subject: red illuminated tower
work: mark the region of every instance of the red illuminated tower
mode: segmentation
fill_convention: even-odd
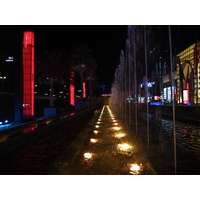
[[[70,104],[74,106],[75,106],[75,93],[74,78],[74,72],[71,72],[70,83]]]
[[[22,99],[23,101],[23,113],[22,117],[24,120],[33,118],[34,114],[34,33],[29,31],[25,31],[27,32],[24,32],[23,45],[23,95]]]

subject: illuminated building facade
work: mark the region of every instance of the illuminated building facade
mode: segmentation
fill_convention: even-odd
[[[25,31],[27,32],[24,32],[23,45],[23,95],[22,93],[23,108],[22,117],[24,120],[32,118],[34,115],[34,33],[29,31]]]
[[[177,71],[177,102],[180,103],[186,104],[191,103],[200,103],[200,78],[199,80],[200,74],[200,65],[199,61],[200,55],[200,41],[196,41],[195,43],[183,51],[178,54],[177,57],[179,57],[180,63],[176,65]]]

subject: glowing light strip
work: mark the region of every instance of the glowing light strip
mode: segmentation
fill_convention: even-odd
[[[0,125],[0,128],[3,128],[11,126],[11,124],[3,124],[5,125]]]
[[[75,93],[74,78],[74,72],[71,72],[70,83],[70,104],[74,106],[75,106]]]
[[[86,98],[86,82],[83,82],[83,98]]]

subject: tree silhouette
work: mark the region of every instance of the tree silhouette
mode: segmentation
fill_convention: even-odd
[[[65,76],[69,76],[69,71],[66,66],[66,65],[63,64],[63,60],[61,58],[61,53],[55,50],[52,52],[45,51],[42,55],[39,60],[36,61],[36,76],[38,76],[38,79],[39,83],[49,85],[50,87],[50,107],[53,107],[54,105],[53,99],[54,85],[57,82],[64,83],[64,80]]]
[[[91,51],[86,44],[80,44],[73,47],[72,53],[66,62],[69,66],[71,71],[78,71],[80,75],[81,83],[81,98],[83,98],[83,82],[87,80],[91,80],[96,78],[96,76],[94,75],[97,68],[97,65],[95,60],[92,56]]]

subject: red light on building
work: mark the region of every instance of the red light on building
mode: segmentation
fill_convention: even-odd
[[[23,45],[23,119],[29,119],[33,117],[34,115],[34,33],[29,31],[25,31],[27,32],[24,32]]]
[[[161,98],[158,96],[154,96],[154,97],[155,100],[159,100]]]
[[[83,82],[83,98],[86,98],[86,82]]]
[[[75,94],[74,79],[74,72],[71,72],[70,83],[70,104],[74,106],[75,106]]]
[[[183,92],[183,102],[184,104],[188,104],[189,102],[189,100],[188,89],[184,89]]]

